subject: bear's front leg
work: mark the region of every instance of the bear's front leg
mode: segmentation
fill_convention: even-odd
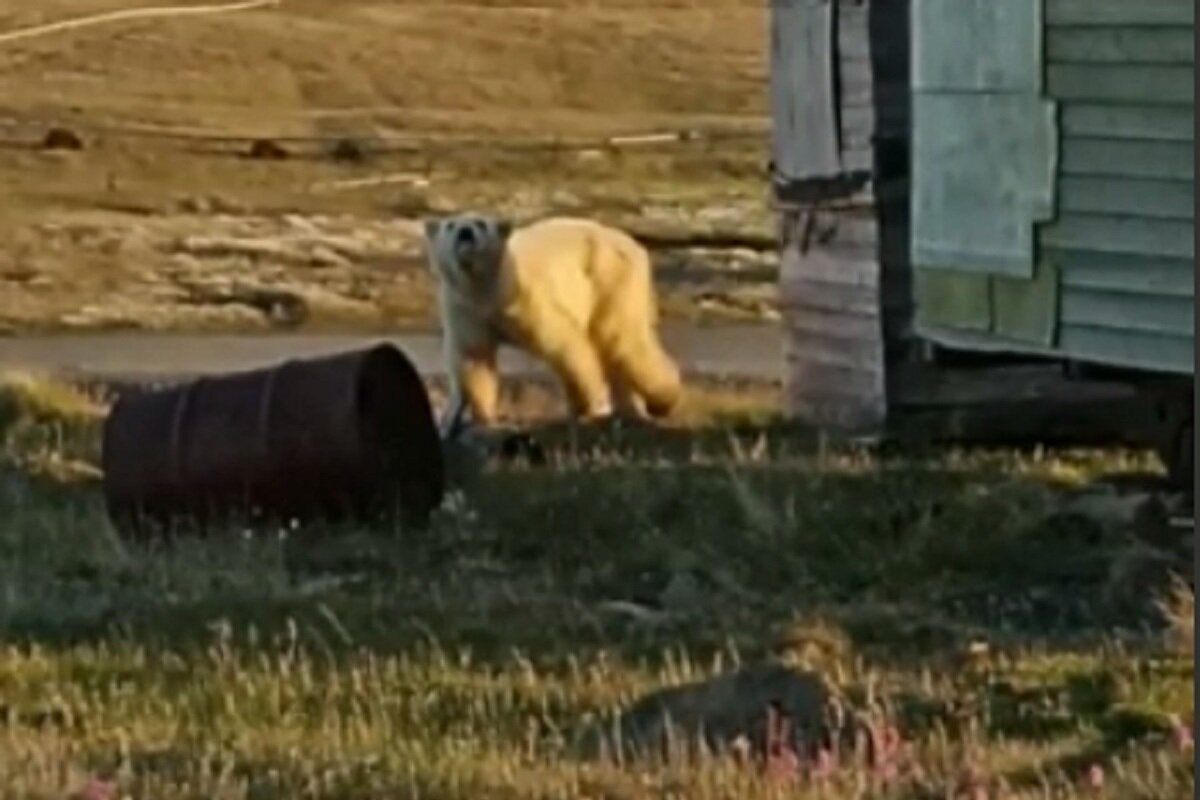
[[[478,346],[461,354],[458,363],[458,380],[461,399],[459,403],[469,408],[474,423],[483,426],[491,426],[496,422],[499,390],[499,380],[496,364],[497,349],[493,346]]]
[[[496,345],[468,329],[465,336],[462,330],[450,330],[443,340],[443,355],[449,386],[449,399],[440,424],[443,438],[455,437],[469,410],[472,423],[488,425],[495,421],[498,398],[498,377],[496,373]]]
[[[466,403],[462,387],[459,365],[460,359],[457,347],[448,339],[443,342],[443,357],[449,388],[449,396],[439,425],[442,438],[447,439],[456,437],[464,421],[466,411]]]

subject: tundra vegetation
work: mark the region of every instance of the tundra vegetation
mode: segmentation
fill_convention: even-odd
[[[0,783],[10,797],[62,798],[89,785],[93,796],[148,798],[589,797],[1037,797],[1179,798],[1193,796],[1193,532],[1175,529],[1146,502],[1133,514],[1088,510],[1122,506],[1121,492],[1081,502],[1080,487],[1106,473],[1155,471],[1157,463],[1144,453],[971,451],[877,454],[823,443],[769,419],[770,396],[708,391],[676,428],[544,434],[547,463],[490,463],[468,490],[452,495],[427,532],[305,526],[287,530],[236,530],[148,545],[124,542],[106,521],[96,475],[104,395],[38,379],[11,377],[0,395],[0,641]],[[818,738],[770,758],[682,748],[609,757],[578,746],[594,733],[659,723],[654,713],[616,717],[655,692],[769,663],[816,674],[842,706],[879,732],[873,759]],[[698,697],[682,692],[663,698],[671,714],[757,717],[764,690],[752,677]],[[533,417],[550,410],[536,388],[506,397],[508,414]]]

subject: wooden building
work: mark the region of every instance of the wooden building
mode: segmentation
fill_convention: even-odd
[[[869,3],[863,0],[773,0],[771,26],[771,97],[773,121],[773,189],[779,212],[781,247],[781,301],[786,328],[787,404],[793,414],[835,429],[866,431],[882,425],[887,409],[887,352],[907,340],[910,283],[907,253],[910,119],[908,0]]]
[[[773,0],[771,32],[774,192],[780,214],[782,250],[781,296],[788,333],[788,400],[791,413],[831,429],[880,431],[891,413],[918,395],[927,397],[932,353],[947,353],[984,363],[1066,364],[1076,376],[1103,369],[1126,385],[1165,387],[1189,426],[1194,402],[1194,2],[1184,0]],[[984,379],[999,391],[1007,384],[993,377]]]

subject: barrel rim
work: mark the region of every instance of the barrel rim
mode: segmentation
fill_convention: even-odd
[[[409,357],[391,342],[383,341],[360,351],[362,362],[354,388],[354,406],[359,414],[359,446],[368,452],[378,443],[365,440],[373,434],[393,434],[396,442],[420,457],[402,459],[397,473],[386,476],[403,484],[419,481],[427,485],[430,490],[429,502],[436,506],[440,503],[445,491],[444,463],[441,442],[431,401],[422,377]],[[395,402],[382,409],[366,408],[373,387],[368,384],[373,380],[390,381],[395,378],[394,384],[384,389],[395,393],[389,398]],[[403,412],[405,423],[394,427],[388,422]],[[413,414],[419,414],[422,424],[416,424]]]

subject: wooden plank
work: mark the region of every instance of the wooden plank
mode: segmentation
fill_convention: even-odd
[[[1194,374],[1195,353],[1193,336],[1181,337],[1089,326],[1064,324],[1060,331],[1060,349],[1074,358],[1112,366],[1186,374]]]
[[[1190,143],[1095,139],[1078,137],[1062,137],[1060,174],[1069,176],[1094,177],[1118,177],[1177,180],[1192,180],[1195,171],[1194,148]]]
[[[1194,26],[1194,0],[1046,0],[1045,19],[1048,25],[1102,26],[1124,25],[1167,26]]]
[[[1052,65],[1065,63],[1086,64],[1194,65],[1195,41],[1194,30],[1187,28],[1134,28],[1050,28],[1044,36],[1048,63]]]
[[[796,180],[781,179],[777,175],[773,181],[773,193],[777,204],[782,206],[809,207],[816,204],[828,206],[838,203],[854,204],[858,203],[869,204],[871,176],[868,172],[843,172],[837,176],[828,178]]]
[[[1085,137],[1120,139],[1138,139],[1160,141],[1194,142],[1195,116],[1193,107],[1171,106],[1110,105],[1070,102],[1063,104],[1061,111],[1061,124],[1064,135],[1078,138]]]
[[[842,4],[839,8],[837,39],[839,57],[844,60],[871,61],[877,68],[896,66],[902,74],[907,69],[908,55],[907,27],[908,23],[906,12],[897,17],[895,11],[907,8],[907,0],[884,0],[883,3]]]
[[[911,85],[914,91],[1038,91],[1041,87],[1042,61],[1040,3],[1029,0],[912,0],[912,33],[913,51]]]
[[[1073,177],[1066,176],[1059,179],[1059,210],[1071,212],[1100,213],[1189,221],[1195,218],[1195,185],[1190,181],[1145,180],[1141,179]]]
[[[1075,100],[1136,103],[1146,105],[1193,105],[1195,96],[1194,68],[1189,66],[1126,65],[1118,66],[1098,65],[1050,64],[1046,70],[1048,95],[1061,100]]]
[[[800,348],[801,356],[789,351],[786,358],[790,383],[804,387],[804,394],[811,398],[843,398],[849,401],[861,402],[882,394],[883,382],[882,349],[872,346],[870,353],[862,353],[862,366],[824,363],[807,358],[812,343],[805,341],[791,347]]]
[[[883,339],[878,302],[879,267],[875,255],[879,229],[871,209],[838,211],[813,211],[784,214],[780,292],[785,331],[785,407],[788,414],[832,432],[861,432],[881,426],[886,410],[883,370]]]
[[[1035,95],[1016,92],[919,93],[914,94],[912,258],[923,266],[1025,278],[1032,276],[1034,261],[1034,223],[1052,216],[1057,137],[1054,105]]]
[[[874,107],[875,94],[871,83],[859,81],[848,85],[840,86],[840,103],[842,108]]]
[[[1157,296],[1145,294],[1130,294],[1074,288],[1063,292],[1061,304],[1061,322],[1065,325],[1077,325],[1182,337],[1192,337],[1195,326],[1195,309],[1191,298]]]
[[[1088,250],[1065,250],[1043,247],[1042,257],[1059,265],[1063,287],[1101,290],[1117,292],[1191,298],[1194,296],[1195,264],[1191,259],[1151,257],[1129,254],[1102,253]]]
[[[871,147],[877,132],[876,126],[877,120],[875,109],[868,107],[857,107],[843,110],[841,116],[841,125],[842,147],[848,149]]]
[[[882,334],[877,320],[874,335],[857,338],[832,334],[822,331],[811,331],[789,327],[785,339],[792,344],[785,361],[791,366],[801,365],[804,370],[825,370],[833,374],[875,378],[883,372],[883,360],[874,356],[876,352],[882,352]],[[873,354],[864,359],[864,353]]]
[[[844,58],[839,61],[839,77],[841,81],[841,89],[853,92],[865,87],[888,87],[908,91],[908,86],[905,73],[901,70],[887,71],[882,70],[877,63],[867,59],[848,59]]]
[[[836,312],[862,316],[871,316],[880,314],[879,294],[876,287],[864,285],[854,285],[840,282],[804,279],[790,279],[787,284],[788,290],[787,307],[804,310]]]
[[[867,3],[853,5],[841,2],[838,9],[837,24],[837,38],[838,50],[841,58],[869,60],[872,54],[872,46],[869,35],[869,7]]]
[[[875,103],[866,105],[842,105],[841,110],[842,131],[844,146],[869,142],[871,138],[908,140],[909,134],[909,110],[907,98],[885,98],[877,97]]]
[[[820,249],[841,254],[852,253],[862,256],[873,253],[877,242],[878,228],[873,208],[835,210],[824,208],[818,210],[802,209],[789,212],[781,223],[781,239],[784,253],[793,248],[802,255],[814,249]]]
[[[811,247],[838,247],[842,248],[858,246],[874,248],[878,240],[879,231],[873,210],[868,208],[860,211],[814,211],[810,236]],[[794,229],[796,234],[802,234],[807,223],[803,222]]]
[[[1060,249],[1091,250],[1106,253],[1118,253],[1175,258],[1194,258],[1195,229],[1192,223],[1169,220],[1154,220],[1097,214],[1062,214],[1056,221],[1045,226],[1040,233],[1040,240],[1044,245]]]
[[[1195,308],[1189,298],[1156,297],[1148,295],[1134,295],[1077,289],[1065,292],[1062,301],[1062,324],[1069,325],[1178,338],[1192,338],[1195,326]]]
[[[785,303],[789,299],[787,295],[792,288],[807,281],[815,281],[821,283],[840,283],[850,286],[875,288],[879,284],[879,265],[872,251],[862,248],[846,251],[840,251],[824,246],[818,246],[803,254],[793,247],[786,248],[782,254],[780,267],[781,299]]]
[[[874,168],[874,149],[869,145],[861,146],[855,147],[848,147],[842,150],[843,168],[851,172],[859,172],[872,173]]]
[[[989,354],[1015,353],[1065,359],[1114,367],[1161,371],[1187,375],[1194,373],[1194,343],[1192,337],[1185,338],[1065,324],[1060,326],[1058,347],[1049,348],[1027,343],[1009,341],[993,335],[961,330],[933,329],[923,331],[925,337],[952,349]]]
[[[838,76],[841,91],[851,93],[862,91],[870,92],[876,82],[871,63],[866,60],[842,60],[838,65]]]
[[[841,129],[843,150],[848,150],[873,146],[876,139],[897,139],[906,140],[908,136],[907,115],[903,100],[897,100],[889,104],[861,106],[843,106],[841,110]]]
[[[880,322],[878,316],[849,314],[821,309],[809,309],[798,307],[789,307],[785,305],[783,314],[785,326],[790,335],[806,337],[822,337],[826,340],[847,348],[855,346],[864,341],[876,341],[881,337]]]
[[[841,96],[841,107],[843,114],[849,109],[868,109],[878,116],[880,125],[895,125],[898,132],[906,137],[908,130],[907,125],[911,115],[911,99],[908,93],[903,91],[890,91],[886,94],[879,94],[868,91],[851,94],[843,90]]]
[[[788,3],[776,2],[772,4],[771,25],[771,90],[776,169],[789,179],[821,178],[835,176],[841,171],[836,114],[837,105],[833,58],[834,6],[831,0],[796,0]]]

